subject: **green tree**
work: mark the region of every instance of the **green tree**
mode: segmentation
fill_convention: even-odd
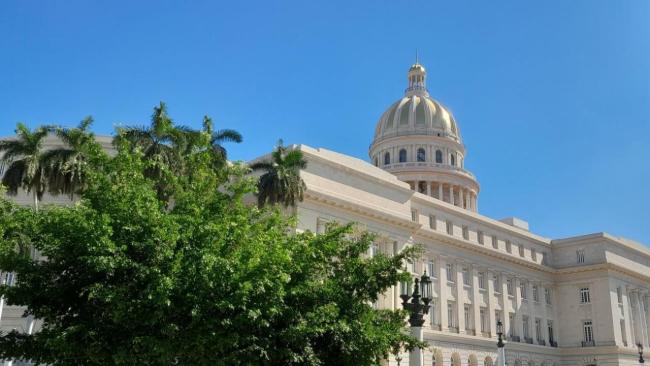
[[[394,256],[378,255],[370,258],[365,255],[374,236],[354,231],[352,226],[332,226],[325,234],[297,233],[294,219],[283,216],[276,207],[255,208],[245,204],[243,197],[255,190],[255,182],[239,164],[224,166],[225,175],[214,170],[211,151],[206,146],[185,159],[189,174],[180,176],[164,164],[158,166],[173,195],[175,204],[169,207],[157,196],[156,181],[144,173],[151,164],[142,151],[121,148],[116,157],[93,156],[80,203],[70,207],[51,207],[38,211],[17,207],[0,199],[0,270],[17,272],[17,284],[12,287],[0,286],[0,294],[10,304],[27,306],[26,314],[44,321],[42,329],[30,335],[11,332],[0,336],[0,359],[26,359],[53,365],[373,365],[398,346],[413,347],[417,342],[405,333],[405,316],[401,311],[375,310],[371,305],[388,287],[409,276],[402,271],[402,263],[417,256],[417,248],[408,249]],[[32,246],[48,260],[33,260],[27,253]]]
[[[290,149],[284,146],[281,139],[276,148],[272,153],[271,160],[266,160],[254,163],[250,166],[254,171],[259,170],[265,172],[259,177],[257,195],[259,207],[269,204],[273,205],[277,203],[281,203],[286,207],[291,206],[295,206],[297,201],[302,201],[305,188],[305,184],[300,175],[300,170],[306,168],[307,162],[304,158],[303,154],[300,150]]]
[[[54,132],[64,145],[47,151],[43,153],[43,158],[47,165],[48,177],[48,190],[54,194],[67,194],[72,198],[75,193],[79,193],[84,187],[86,171],[88,164],[88,159],[91,154],[97,154],[100,147],[95,140],[94,134],[89,129],[93,121],[90,116],[83,119],[76,128],[55,127]]]
[[[222,144],[226,142],[242,142],[242,137],[237,131],[229,129],[214,131],[212,120],[205,115],[202,130],[196,130],[186,126],[175,124],[168,114],[165,102],[161,102],[154,110],[149,127],[140,126],[119,128],[113,145],[125,147],[132,152],[137,149],[141,150],[145,159],[152,161],[155,164],[148,164],[145,172],[146,176],[153,179],[157,182],[157,190],[160,197],[167,200],[170,196],[170,187],[162,171],[163,167],[172,171],[179,175],[184,175],[188,174],[187,158],[193,154],[207,151],[211,153],[210,159],[214,168],[219,169],[223,166],[228,153]]]
[[[32,194],[34,209],[38,210],[38,203],[48,188],[48,165],[44,155],[43,143],[49,132],[49,128],[44,126],[39,127],[32,131],[27,126],[22,123],[18,123],[15,131],[16,137],[3,140],[0,141],[0,175],[2,175],[2,183],[7,189],[7,193],[15,196],[20,188]]]

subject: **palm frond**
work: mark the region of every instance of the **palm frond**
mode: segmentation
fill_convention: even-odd
[[[211,142],[214,144],[224,142],[230,142],[241,143],[243,140],[242,135],[238,132],[234,130],[230,129],[222,129],[212,134]]]

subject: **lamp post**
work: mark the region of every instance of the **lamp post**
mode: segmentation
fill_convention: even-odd
[[[637,344],[637,345],[639,356],[639,363],[640,365],[644,365],[643,350],[643,345],[640,343]]]
[[[505,344],[503,341],[503,334],[504,334],[502,321],[501,323],[500,319],[499,321],[497,321],[496,327],[498,338],[497,346],[498,348],[498,354],[497,365],[500,366],[505,366]]]
[[[417,277],[411,294],[410,283],[406,282],[402,282],[400,286],[401,290],[401,296],[403,308],[409,312],[409,323],[411,327],[412,336],[423,342],[423,336],[422,327],[424,323],[424,315],[428,314],[429,308],[429,304],[431,300],[431,280],[425,271],[419,280]],[[422,351],[418,346],[409,352],[409,366],[422,366]]]

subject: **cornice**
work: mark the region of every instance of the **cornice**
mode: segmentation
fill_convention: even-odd
[[[384,208],[369,204],[360,200],[342,199],[338,197],[335,193],[330,191],[319,189],[309,188],[305,193],[304,198],[311,201],[336,207],[384,222],[389,223],[407,230],[411,233],[418,230],[422,225],[414,222],[408,218],[396,212],[389,211]]]
[[[533,241],[537,244],[551,248],[551,239],[545,238],[530,232],[487,217],[479,214],[479,213],[461,208],[435,198],[419,193],[415,192],[412,197],[412,201],[421,203],[433,206],[437,209],[459,216],[467,220],[476,221],[480,222],[482,224],[497,230],[506,231],[508,234],[519,237],[523,239]]]
[[[535,271],[539,271],[551,275],[555,273],[555,269],[554,268],[527,261],[486,247],[479,244],[474,244],[463,239],[438,232],[433,230],[421,229],[414,236],[419,236],[430,239],[455,247],[459,247],[478,254],[498,259],[502,261],[518,265]],[[418,241],[414,238],[416,242]]]
[[[390,180],[385,179],[350,167],[342,163],[321,156],[312,152],[315,149],[302,145],[297,146],[303,153],[308,161],[311,160],[320,162],[324,164],[364,178],[369,179],[374,182],[385,185],[389,185],[394,189],[403,193],[410,195],[414,193],[410,188],[407,183],[401,181],[395,176],[381,169],[381,172],[390,175]],[[309,173],[309,169],[304,170]],[[373,166],[372,167],[376,169],[380,169]]]

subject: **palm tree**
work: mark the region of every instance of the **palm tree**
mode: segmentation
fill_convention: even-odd
[[[243,140],[240,133],[232,129],[213,130],[213,122],[208,116],[204,116],[202,132],[185,126],[176,126],[168,115],[165,102],[160,102],[159,106],[154,108],[150,127],[128,127],[119,129],[114,143],[127,142],[132,150],[137,147],[142,148],[145,159],[157,159],[176,171],[181,171],[182,158],[200,150],[206,149],[206,143],[213,152],[216,159],[224,162],[227,158],[227,150],[221,145],[225,142],[234,142],[239,143]],[[207,134],[208,142],[202,139],[203,134]]]
[[[96,144],[93,133],[88,130],[93,121],[92,117],[88,116],[80,122],[76,128],[63,128],[59,127],[54,130],[56,134],[59,138],[66,146],[50,150],[44,153],[44,160],[47,165],[48,181],[48,190],[53,194],[66,193],[72,200],[73,195],[83,189],[85,183],[86,169],[89,157],[92,149]]]
[[[172,148],[172,143],[178,134],[174,127],[173,122],[167,113],[167,108],[165,102],[160,102],[159,106],[155,107],[151,119],[151,127],[137,126],[133,126],[118,129],[118,133],[114,140],[115,146],[126,142],[131,150],[138,148],[142,149],[143,154],[146,159],[151,160],[157,159],[171,167],[175,161],[175,154]]]
[[[37,128],[32,131],[22,123],[18,123],[16,130],[16,138],[8,139],[0,141],[0,153],[2,153],[2,157],[0,157],[0,174],[2,174],[2,184],[7,187],[7,193],[15,196],[20,188],[24,189],[33,196],[34,209],[38,210],[38,203],[47,189],[48,183],[47,163],[44,158],[43,143],[45,138],[48,134],[50,128],[43,126]]]
[[[268,203],[269,204],[281,203],[286,207],[290,206],[295,207],[297,201],[302,201],[306,187],[305,183],[300,176],[300,169],[306,168],[307,163],[300,150],[291,150],[284,146],[281,139],[272,154],[272,159],[255,163],[250,166],[253,171],[260,170],[265,171],[260,177],[258,183],[258,206],[261,207]]]
[[[239,132],[231,129],[223,129],[215,131],[213,129],[213,123],[211,118],[205,115],[203,122],[203,131],[209,135],[210,139],[210,146],[216,159],[222,162],[227,161],[227,150],[221,145],[225,142],[231,142],[240,143],[243,141],[242,136]]]

